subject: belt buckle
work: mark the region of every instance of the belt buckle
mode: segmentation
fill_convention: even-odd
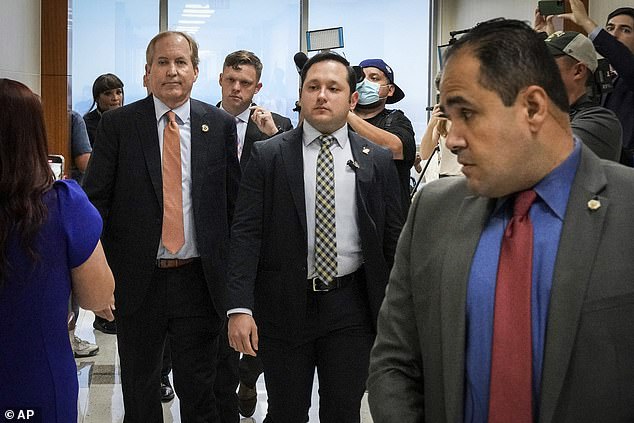
[[[330,286],[329,288],[328,284],[323,281],[318,277],[313,277],[312,279],[311,277],[312,287],[314,292],[326,292],[330,291]],[[317,285],[319,282],[323,283],[326,288],[324,289],[319,289]]]

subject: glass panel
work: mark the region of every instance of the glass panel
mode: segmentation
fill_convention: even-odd
[[[74,0],[72,14],[72,95],[73,109],[84,115],[92,104],[92,85],[97,76],[106,73],[114,73],[124,82],[125,105],[147,96],[142,83],[145,61],[145,50],[149,41],[159,31],[159,0]]]
[[[261,59],[263,66],[261,80],[263,87],[254,99],[256,103],[278,113],[288,117],[296,124],[298,115],[292,110],[298,97],[298,75],[292,57],[299,49],[299,0],[275,0],[263,1],[241,0],[207,0],[200,3],[190,0],[170,0],[168,7],[168,26],[170,30],[181,30],[192,34],[198,43],[201,62],[199,66],[200,73],[191,97],[214,104],[221,100],[221,92],[218,79],[225,56],[234,51],[242,49],[252,51]]]
[[[335,50],[345,55],[352,65],[357,65],[362,60],[372,58],[381,58],[392,67],[395,75],[395,83],[405,92],[405,98],[399,102],[392,105],[387,105],[387,109],[401,109],[412,122],[415,130],[417,143],[419,143],[427,121],[425,109],[428,99],[428,91],[429,23],[429,0],[404,0],[389,2],[374,0],[310,0],[309,30],[315,30],[343,26],[344,48]]]

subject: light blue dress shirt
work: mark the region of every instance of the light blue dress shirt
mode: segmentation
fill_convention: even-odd
[[[495,290],[500,249],[504,231],[512,215],[512,197],[506,197],[499,200],[482,233],[472,263],[467,287],[466,319],[465,406],[464,423],[487,423],[488,411]],[[533,260],[531,305],[532,327],[534,416],[538,415],[545,336],[551,286],[558,246],[571,187],[580,161],[581,142],[575,138],[574,149],[568,158],[532,188],[539,194],[529,212],[533,228]]]

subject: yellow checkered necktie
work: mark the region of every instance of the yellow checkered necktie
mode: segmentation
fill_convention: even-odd
[[[331,283],[337,276],[337,253],[335,207],[335,193],[334,162],[332,153],[329,148],[336,138],[330,135],[321,135],[318,139],[321,144],[316,167],[316,192],[315,213],[316,217],[315,228],[315,273],[324,283]]]

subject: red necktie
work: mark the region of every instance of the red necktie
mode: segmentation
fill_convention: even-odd
[[[493,333],[489,409],[489,423],[532,423],[532,358],[531,313],[533,231],[528,212],[536,197],[536,193],[532,189],[518,194],[515,199],[513,215],[505,230],[500,253],[495,294],[494,325]]]
[[[182,174],[180,148],[180,137],[178,124],[175,119],[175,115],[173,111],[167,111],[168,122],[164,128],[163,143],[163,204],[164,202],[162,233],[162,241],[164,245],[170,253],[175,254],[184,244],[184,231],[182,201]]]

